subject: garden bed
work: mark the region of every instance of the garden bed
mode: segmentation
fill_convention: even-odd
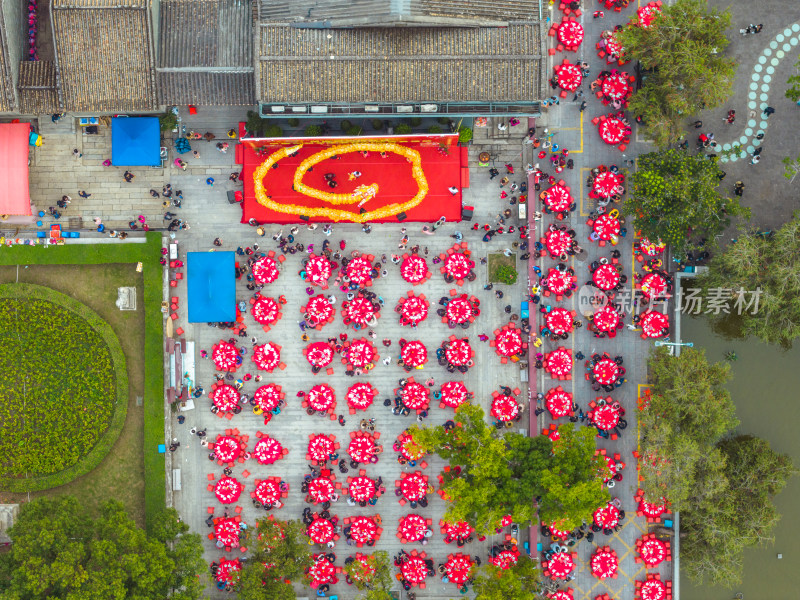
[[[516,255],[506,256],[502,253],[493,253],[488,255],[488,265],[489,281],[492,283],[509,283],[509,280],[504,280],[503,271],[508,271],[509,268],[514,270],[515,275],[514,282],[516,282],[517,273],[516,262]]]

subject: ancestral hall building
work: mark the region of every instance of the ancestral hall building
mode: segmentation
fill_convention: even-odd
[[[30,14],[28,0],[0,0],[0,113],[17,114],[155,112],[171,105],[258,105],[263,116],[318,116],[322,114],[392,114],[445,112],[451,114],[536,114],[546,87],[543,23],[540,0],[53,0],[39,3],[35,16]]]

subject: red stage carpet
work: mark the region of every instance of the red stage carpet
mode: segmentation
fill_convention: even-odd
[[[310,208],[333,208],[346,211],[357,217],[358,213],[402,204],[413,199],[419,189],[412,173],[412,164],[403,156],[389,151],[383,159],[379,152],[369,152],[366,158],[359,152],[342,153],[338,159],[326,158],[315,165],[303,176],[302,183],[321,192],[349,195],[358,186],[378,185],[378,193],[360,209],[357,202],[333,206],[322,200],[293,190],[293,177],[301,162],[313,155],[330,147],[355,143],[395,143],[419,152],[421,167],[428,185],[428,193],[418,205],[405,211],[406,219],[394,215],[373,219],[368,222],[396,222],[401,219],[410,221],[433,222],[443,216],[449,221],[461,221],[461,153],[457,143],[457,135],[427,135],[417,136],[338,138],[243,139],[236,158],[243,163],[244,197],[242,204],[242,222],[246,223],[252,218],[261,223],[275,223],[286,224],[304,221],[294,210],[288,213],[269,208],[259,203],[255,194],[254,172],[272,154],[285,147],[302,146],[295,156],[288,156],[277,161],[262,179],[266,193],[273,203]],[[324,176],[332,172],[338,185],[335,189],[329,187]],[[320,215],[308,217],[310,221],[327,222],[332,218]],[[354,180],[349,180],[348,174],[357,171],[362,175]],[[459,191],[454,195],[447,189],[453,185]],[[346,217],[343,222],[354,220]]]

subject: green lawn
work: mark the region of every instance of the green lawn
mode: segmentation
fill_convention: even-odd
[[[512,254],[512,256],[506,256],[502,253],[493,253],[488,255],[488,265],[489,281],[493,283],[501,283],[498,277],[498,271],[503,267],[510,267],[516,270],[516,255]]]

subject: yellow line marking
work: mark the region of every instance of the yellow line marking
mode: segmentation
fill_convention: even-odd
[[[580,170],[580,176],[581,180],[580,185],[580,203],[579,205],[580,213],[579,213],[581,217],[588,217],[590,213],[585,212],[584,205],[584,190],[583,186],[585,185],[586,179],[584,176],[584,171],[590,173],[593,168],[587,167],[582,167]]]

